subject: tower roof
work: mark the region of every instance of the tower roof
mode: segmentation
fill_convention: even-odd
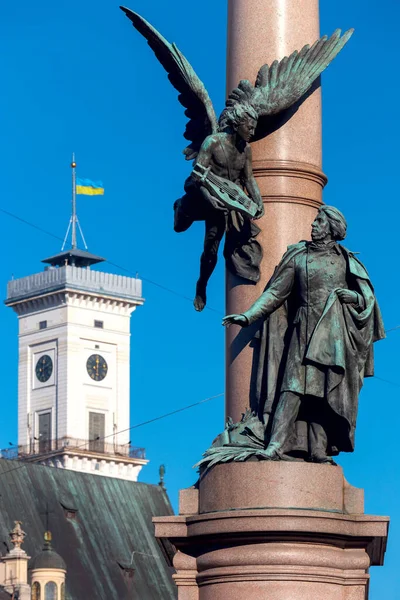
[[[87,267],[105,261],[105,259],[96,255],[90,253],[86,251],[75,248],[63,251],[58,254],[40,261],[49,264],[52,266],[57,267],[68,265],[79,267]]]
[[[45,532],[45,543],[42,550],[39,554],[35,556],[31,562],[30,567],[32,570],[41,569],[50,569],[67,570],[66,564],[62,557],[52,548],[51,543],[51,536],[50,532]]]

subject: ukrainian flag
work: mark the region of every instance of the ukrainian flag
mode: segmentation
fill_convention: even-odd
[[[77,177],[76,182],[76,194],[85,195],[104,195],[104,190],[103,183],[99,181],[95,182],[88,179],[81,178]]]

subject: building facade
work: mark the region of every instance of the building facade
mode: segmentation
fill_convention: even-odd
[[[134,310],[143,304],[141,280],[91,269],[92,265],[104,261],[100,257],[75,249],[59,254],[44,261],[47,265],[42,272],[9,282],[6,302],[18,315],[19,327],[18,422],[18,457],[61,468],[66,468],[136,481],[141,468],[146,462],[143,449],[134,448],[130,443],[130,318]]]

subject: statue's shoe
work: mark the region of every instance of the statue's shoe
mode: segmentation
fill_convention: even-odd
[[[268,460],[279,461],[283,459],[282,455],[279,451],[275,443],[271,443],[266,449],[264,452],[265,459]]]
[[[332,458],[326,455],[322,454],[316,454],[311,456],[311,462],[317,463],[320,464],[330,464],[336,466],[338,464],[334,462]]]

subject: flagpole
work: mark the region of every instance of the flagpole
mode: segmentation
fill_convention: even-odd
[[[71,166],[72,170],[72,249],[77,249],[76,228],[76,223],[77,219],[76,212],[76,168],[75,155],[73,152]]]
[[[76,170],[75,153],[72,153],[71,170],[72,168],[72,209],[68,227],[61,250],[64,251],[66,245],[68,241],[69,233],[71,230],[71,250],[75,250],[78,248],[77,243],[77,235],[79,231],[84,245],[85,250],[88,250],[87,244],[83,234],[83,232],[78,219],[77,212],[76,197],[77,193],[76,176]]]

